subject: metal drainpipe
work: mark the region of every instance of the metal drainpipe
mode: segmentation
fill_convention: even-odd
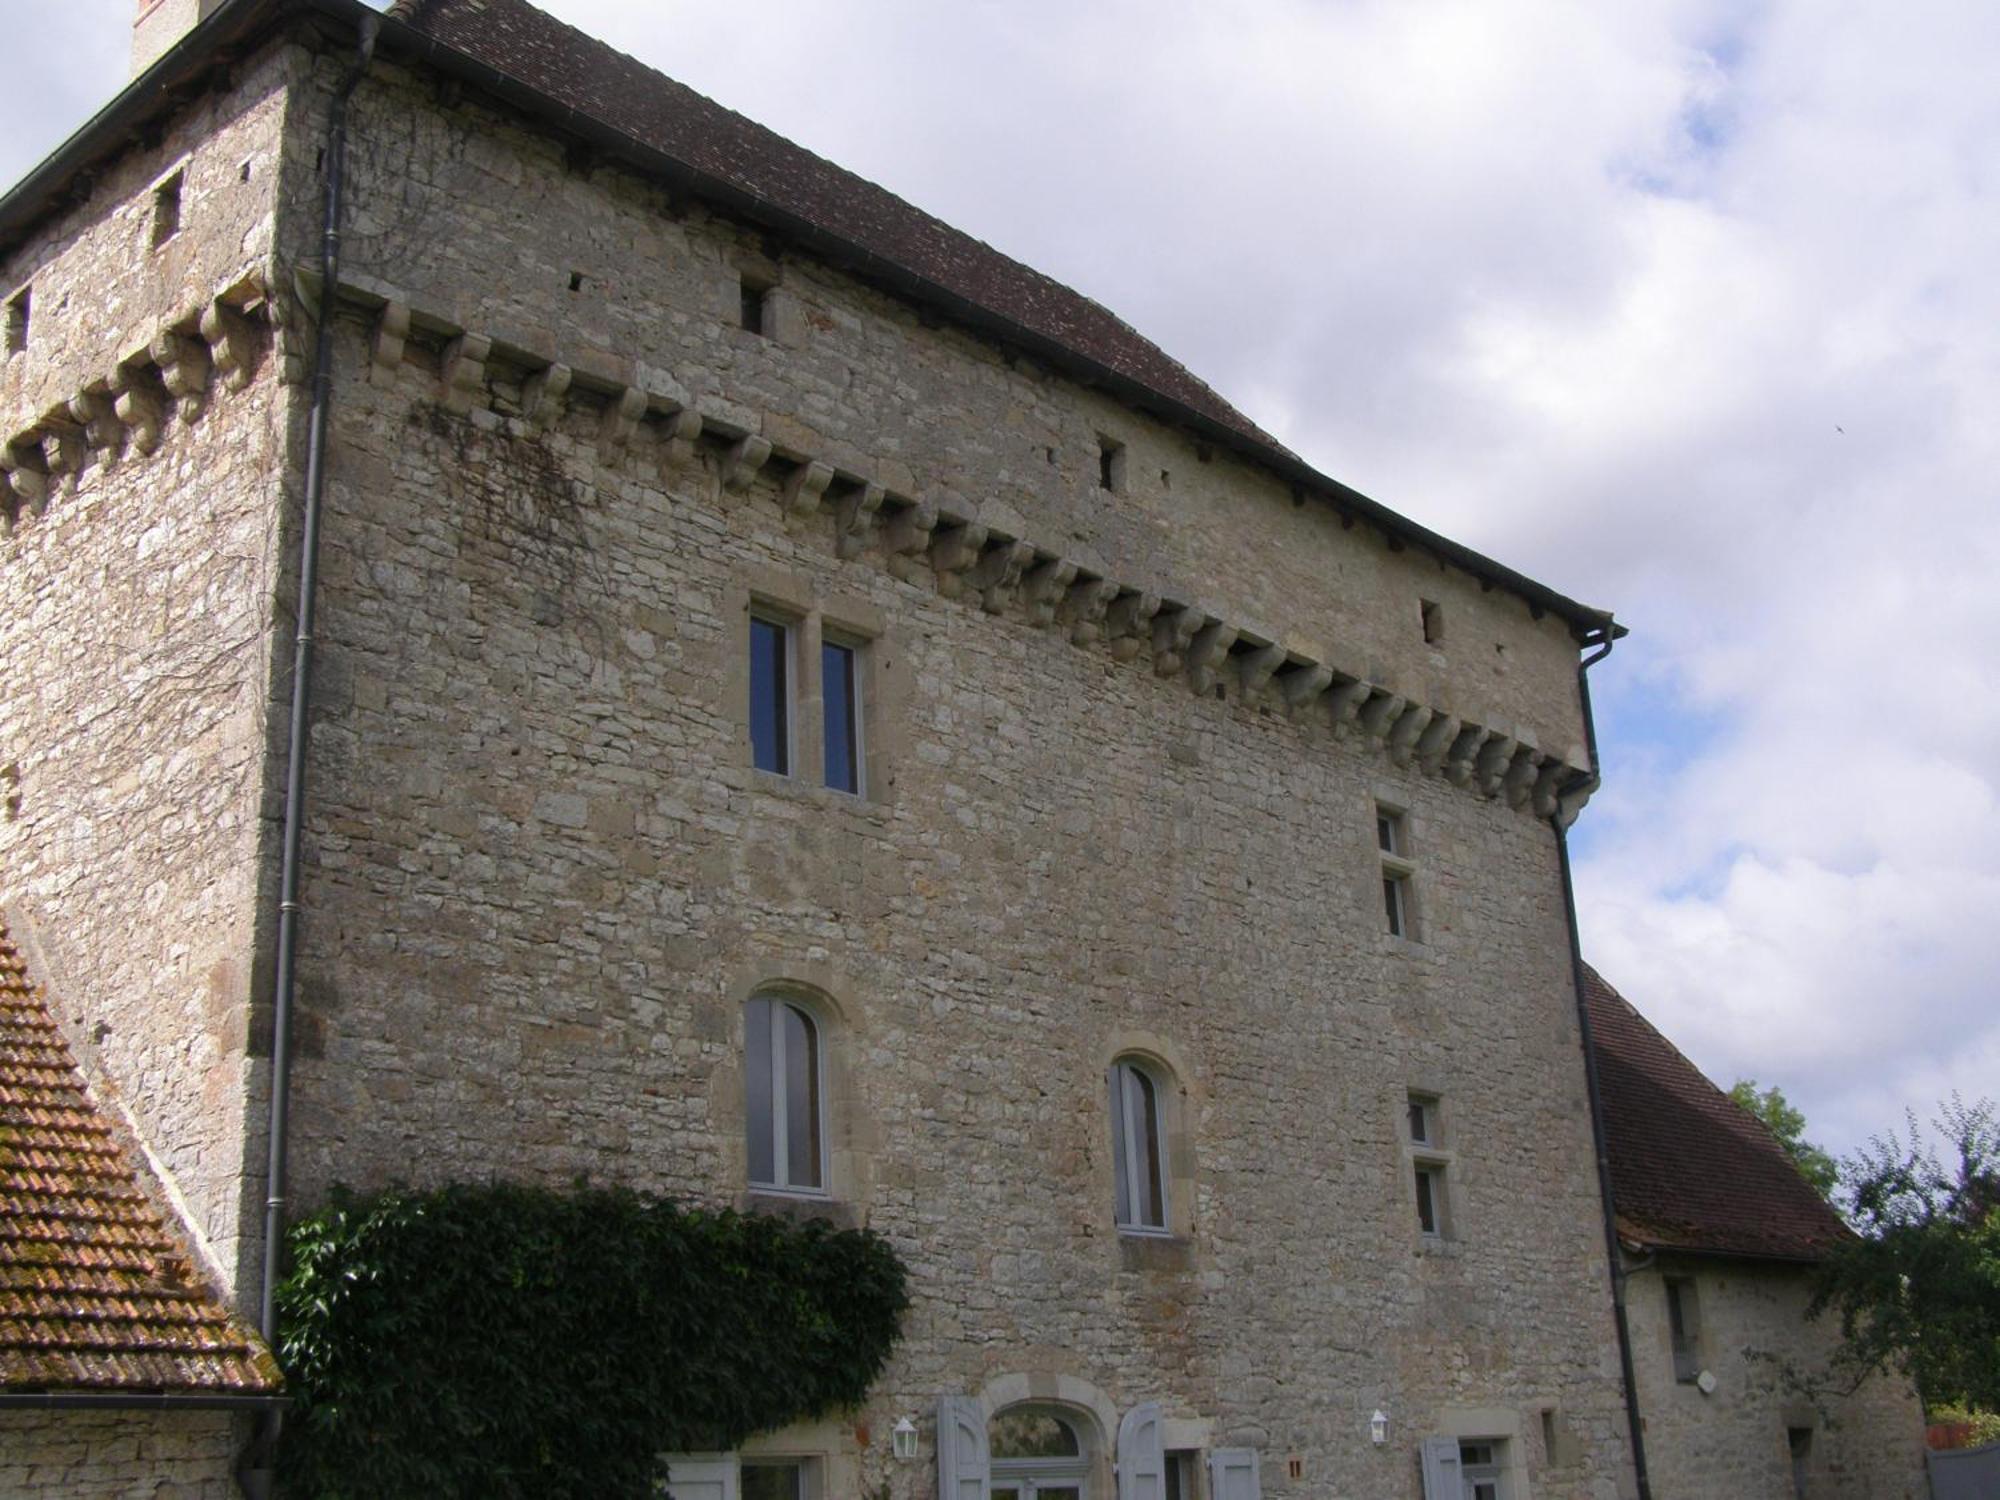
[[[1637,1397],[1626,1297],[1627,1276],[1616,1228],[1616,1212],[1593,1032],[1590,1017],[1566,826],[1560,808],[1550,820],[1556,834],[1575,995],[1585,1070],[1621,1369],[1638,1500],[1653,1500],[1644,1442],[1643,1421]],[[1599,778],[1599,756],[1587,673],[1590,667],[1610,654],[1615,643],[1614,628],[1606,624],[1600,649],[1578,663],[1578,680],[1592,780]]]
[[[360,19],[357,59],[335,94],[329,111],[322,239],[322,280],[316,320],[313,392],[309,418],[281,870],[281,883],[274,1000],[267,1185],[259,1326],[268,1345],[277,1345],[276,1290],[282,1259],[282,1233],[287,1184],[291,1026],[295,986],[305,767],[309,727],[318,555],[333,371],[333,313],[337,292],[349,104],[371,62],[381,24],[371,12]],[[248,1492],[268,1494],[271,1453],[281,1419],[274,1410],[238,1472]]]

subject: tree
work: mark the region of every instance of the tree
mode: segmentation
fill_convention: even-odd
[[[1805,1122],[1803,1114],[1789,1103],[1775,1084],[1759,1093],[1755,1079],[1741,1079],[1728,1092],[1732,1100],[1763,1123],[1777,1139],[1801,1174],[1822,1197],[1831,1199],[1839,1182],[1839,1167],[1830,1155],[1803,1137]]]
[[[1912,1113],[1906,1141],[1891,1132],[1843,1163],[1842,1207],[1857,1233],[1822,1264],[1812,1315],[1831,1309],[1839,1314],[1844,1341],[1842,1361],[1857,1370],[1901,1369],[1913,1377],[1927,1404],[1955,1402],[1989,1410],[2000,1409],[2000,1129],[1991,1100],[1968,1106],[1955,1096],[1941,1110],[1934,1129],[1947,1154],[1925,1143]]]

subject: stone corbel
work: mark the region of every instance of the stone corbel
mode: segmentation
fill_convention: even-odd
[[[1482,726],[1470,725],[1464,727],[1452,742],[1444,758],[1443,774],[1451,784],[1462,787],[1469,785],[1472,779],[1477,755],[1488,737],[1488,731]]]
[[[560,363],[553,363],[528,378],[523,385],[523,417],[533,431],[544,431],[559,422],[565,408],[567,394],[575,374],[570,366]]]
[[[1543,764],[1530,793],[1533,808],[1537,816],[1546,818],[1554,816],[1559,809],[1558,790],[1563,779],[1570,774],[1570,768],[1558,759],[1552,758]]]
[[[1345,732],[1356,725],[1360,711],[1373,692],[1373,686],[1366,681],[1352,680],[1332,689],[1328,698],[1331,722],[1336,732]]]
[[[159,368],[163,385],[174,401],[181,421],[190,423],[197,419],[205,406],[210,374],[209,358],[204,343],[171,330],[160,330],[149,346],[150,357]]]
[[[1114,659],[1120,662],[1129,662],[1137,656],[1152,633],[1163,600],[1157,595],[1143,591],[1115,596],[1106,613],[1104,631],[1105,639],[1109,642]]]
[[[746,434],[733,444],[723,463],[721,481],[724,488],[733,491],[743,491],[748,489],[772,454],[772,444],[767,438],[754,434]]]
[[[1381,739],[1386,737],[1408,707],[1407,700],[1400,695],[1384,690],[1380,696],[1372,697],[1361,709],[1355,718],[1360,731],[1369,739]]]
[[[678,467],[687,464],[692,458],[704,428],[704,419],[700,412],[691,407],[683,407],[666,419],[663,433],[667,462]]]
[[[83,429],[72,420],[66,408],[56,408],[45,414],[38,424],[48,472],[53,479],[67,485],[72,485],[84,466],[87,451]]]
[[[964,589],[964,575],[979,559],[988,538],[988,528],[976,522],[939,527],[933,534],[930,546],[930,561],[940,595],[947,598],[958,598]]]
[[[1415,746],[1415,758],[1422,769],[1428,774],[1438,774],[1446,756],[1460,734],[1463,722],[1455,716],[1439,713],[1434,716]]]
[[[980,595],[982,609],[989,613],[1002,613],[1012,601],[1024,571],[1037,555],[1032,544],[1020,541],[996,543],[985,550],[966,576],[967,585]]]
[[[1072,643],[1078,646],[1089,646],[1103,638],[1106,632],[1106,616],[1112,602],[1117,596],[1119,587],[1114,581],[1106,579],[1087,579],[1070,585],[1056,611],[1056,620],[1067,629]]]
[[[1518,742],[1510,736],[1496,732],[1481,748],[1474,765],[1472,779],[1475,786],[1484,796],[1497,796],[1501,781],[1518,748]]]
[[[1196,634],[1187,649],[1187,664],[1192,688],[1197,694],[1206,695],[1215,687],[1219,673],[1239,635],[1238,629],[1218,621],[1209,621]]]
[[[125,365],[118,368],[113,377],[114,407],[117,419],[130,432],[133,445],[143,454],[151,455],[160,445],[166,420],[166,405],[163,388],[154,386],[150,365]]]
[[[1209,622],[1205,612],[1190,606],[1180,606],[1155,616],[1152,623],[1155,673],[1160,676],[1176,676],[1186,664],[1186,654],[1195,636]]]
[[[1261,693],[1270,683],[1277,672],[1286,665],[1289,653],[1282,644],[1271,643],[1244,654],[1240,663],[1240,679],[1243,693],[1247,698]]]
[[[393,385],[401,369],[411,329],[411,310],[407,304],[390,300],[381,308],[371,342],[368,382],[380,388]]]
[[[1392,762],[1400,766],[1407,766],[1414,757],[1419,740],[1434,716],[1434,711],[1423,705],[1409,705],[1393,724],[1386,738],[1386,748]]]
[[[80,391],[67,403],[68,413],[80,428],[84,447],[104,454],[107,465],[115,463],[124,445],[125,431],[118,418],[113,395],[107,383],[100,383]]]
[[[884,549],[891,572],[904,582],[918,584],[927,568],[927,554],[939,517],[935,501],[923,500],[904,507],[890,519],[884,529]]]
[[[211,363],[228,391],[240,392],[247,388],[253,376],[255,341],[249,322],[241,312],[218,299],[211,302],[202,314],[199,325],[202,336],[209,346]]]
[[[49,494],[49,476],[46,458],[37,441],[17,441],[0,444],[0,472],[16,502],[27,506],[33,514],[39,516],[45,512]]]
[[[880,484],[865,482],[850,488],[836,506],[836,554],[844,559],[853,558],[865,550],[868,536],[885,499],[885,490]]]
[[[1570,782],[1556,797],[1556,805],[1553,815],[1565,831],[1572,826],[1600,783],[1598,775],[1592,773],[1577,773],[1576,779]]]
[[[477,397],[482,393],[486,376],[486,362],[491,352],[492,340],[483,334],[463,333],[446,345],[442,362],[442,389],[444,406],[460,416],[469,413]]]
[[[1517,810],[1528,803],[1539,774],[1543,757],[1540,752],[1530,747],[1522,746],[1516,753],[1502,777],[1502,792],[1509,807]]]
[[[647,413],[650,403],[647,393],[638,387],[625,387],[608,403],[600,419],[598,435],[599,445],[606,453],[616,455],[627,447]]]
[[[816,460],[797,465],[787,480],[783,490],[782,503],[786,513],[802,517],[810,516],[817,513],[827,490],[834,477],[834,471],[830,465]]]
[[[1296,716],[1304,712],[1331,686],[1334,674],[1331,668],[1322,664],[1308,663],[1283,672],[1275,679],[1288,712]]]
[[[1021,598],[1028,612],[1030,621],[1038,627],[1052,624],[1058,610],[1066,600],[1078,569],[1075,563],[1059,558],[1048,558],[1027,571],[1021,582]]]

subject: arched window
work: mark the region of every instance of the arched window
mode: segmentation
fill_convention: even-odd
[[[1045,1406],[1013,1406],[995,1414],[989,1424],[991,1500],[1087,1500],[1090,1457],[1076,1423],[1069,1417]]]
[[[822,1193],[827,1189],[823,1050],[818,1022],[807,1008],[789,999],[760,995],[747,1002],[745,1025],[746,1047],[745,1087],[749,1185],[791,1192]]]
[[[1133,1059],[1121,1059],[1113,1065],[1110,1086],[1116,1196],[1116,1223],[1121,1229],[1165,1233],[1169,1227],[1163,1087],[1150,1068]]]

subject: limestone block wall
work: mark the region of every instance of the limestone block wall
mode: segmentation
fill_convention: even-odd
[[[1811,1297],[1810,1272],[1802,1267],[1664,1256],[1631,1280],[1628,1303],[1635,1368],[1654,1492],[1662,1500],[1728,1495],[1749,1500],[1791,1500],[1795,1492],[1789,1429],[1810,1430],[1806,1492],[1818,1500],[1910,1500],[1927,1495],[1921,1406],[1907,1381],[1877,1378],[1825,1410],[1787,1374],[1825,1376],[1839,1337],[1837,1322],[1805,1320]],[[1700,1364],[1717,1379],[1712,1395],[1676,1380],[1665,1290],[1667,1277],[1687,1280],[1694,1286]]]
[[[1252,645],[1277,644],[1579,765],[1585,764],[1569,627],[1414,551],[1400,551],[1318,503],[1297,504],[1287,485],[1022,357],[1001,350],[734,223],[610,168],[582,165],[560,142],[384,61],[358,96],[353,219],[344,254],[352,277],[376,284],[391,301],[579,371],[605,369],[769,441],[780,454],[808,454],[986,525],[993,538],[1024,539],[1082,569],[1228,620]],[[736,327],[743,276],[769,286],[766,336]],[[1119,444],[1116,491],[1100,488],[1101,443]],[[1439,605],[1442,643],[1427,644],[1419,605]],[[327,58],[315,82],[329,88],[341,60]],[[289,219],[299,236],[311,232],[309,214]],[[303,238],[289,252],[316,253]]]
[[[846,557],[839,509],[796,506],[799,469],[746,464],[740,436],[689,442],[670,419],[637,423],[613,446],[595,396],[555,404],[497,356],[460,381],[466,351],[403,339],[389,362],[374,321],[343,322],[313,775],[295,1166],[304,1199],[337,1182],[591,1175],[710,1202],[746,1203],[741,1008],[761,984],[809,994],[828,1020],[836,1213],[889,1233],[914,1266],[918,1299],[902,1355],[859,1421],[857,1471],[903,1495],[935,1482],[883,1452],[894,1418],[1013,1377],[1085,1381],[1118,1409],[1154,1397],[1207,1442],[1263,1449],[1269,1494],[1416,1494],[1415,1437],[1497,1412],[1541,1495],[1615,1495],[1621,1415],[1553,834],[1531,811],[1392,759],[1378,734],[1292,714],[1230,672],[1202,686],[1150,642],[1082,644],[1013,594],[993,605],[940,558],[902,569],[878,532]],[[751,605],[866,641],[868,793],[856,798],[752,769],[744,714]],[[1164,1061],[1179,1084],[1181,1234],[1144,1242],[1114,1232],[1105,1070],[1131,1049]],[[1451,1239],[1422,1240],[1402,1124],[1412,1089],[1443,1100],[1450,1136]],[[1376,803],[1407,808],[1421,942],[1384,932]],[[1398,1442],[1371,1448],[1366,1418],[1391,1411]]]
[[[232,1476],[233,1463],[248,1435],[247,1420],[219,1412],[64,1412],[0,1412],[0,1492],[14,1500],[236,1500],[241,1493]]]
[[[218,1277],[234,1285],[259,1197],[244,1181],[263,1139],[245,1130],[258,1088],[259,910],[272,638],[282,638],[280,533],[291,407],[266,287],[285,103],[285,53],[273,52],[180,118],[156,147],[136,148],[103,175],[89,198],[8,259],[5,282],[34,288],[27,344],[0,367],[0,711],[0,893],[100,1095],[126,1115],[152,1152]],[[155,182],[170,169],[183,177],[176,233],[152,247]]]

